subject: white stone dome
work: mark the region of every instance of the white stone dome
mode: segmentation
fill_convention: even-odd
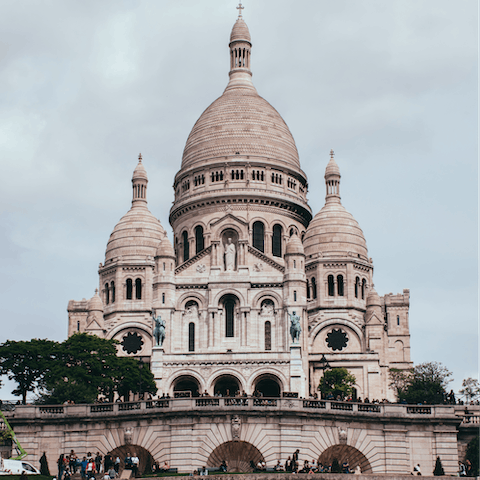
[[[142,163],[142,159],[140,154],[138,164],[134,171],[132,178],[133,192],[132,207],[120,220],[114,228],[107,245],[106,251],[105,264],[115,258],[120,257],[126,260],[140,260],[144,261],[147,256],[154,258],[156,253],[157,248],[165,236],[165,231],[159,221],[148,209],[146,195],[146,185],[148,180],[146,171]]]
[[[251,39],[248,27],[243,19],[244,18],[239,17],[233,27],[230,38],[230,42],[239,41],[244,41],[251,42]]]
[[[297,235],[293,234],[288,241],[286,246],[285,253],[286,255],[293,254],[297,254],[304,255],[304,249],[301,241]]]
[[[248,28],[241,16],[234,25],[230,38],[231,60],[230,80],[222,96],[213,102],[202,114],[195,124],[188,138],[183,152],[182,169],[206,165],[217,158],[224,160],[226,156],[230,160],[237,155],[255,157],[260,157],[278,166],[291,167],[298,171],[300,167],[298,152],[292,134],[281,116],[266,100],[259,96],[251,81],[250,60],[250,49],[251,43]],[[248,41],[247,46],[239,46]],[[235,63],[234,58],[240,63]]]
[[[364,257],[368,257],[368,252],[366,242],[362,231],[358,223],[350,213],[339,203],[327,203],[315,216],[309,225],[306,232],[303,243],[307,259],[311,256],[319,253],[329,255],[345,255],[350,252]]]
[[[175,257],[173,246],[167,236],[165,235],[158,247],[156,251],[156,257]]]
[[[237,87],[228,89],[204,111],[194,126],[187,140],[183,154],[182,169],[211,163],[213,158],[230,157],[237,155],[269,158],[273,164],[293,167],[297,171],[300,167],[298,152],[293,137],[288,127],[278,112],[252,88]]]
[[[103,312],[103,303],[99,295],[98,289],[95,290],[95,295],[88,301],[87,306],[87,310],[91,312],[94,311],[98,311]]]
[[[135,205],[122,217],[115,227],[108,242],[106,252],[105,263],[114,258],[120,256],[132,259],[138,258],[143,260],[148,256],[154,257],[158,246],[164,237],[165,232],[158,219],[153,216],[146,206],[139,205]]]

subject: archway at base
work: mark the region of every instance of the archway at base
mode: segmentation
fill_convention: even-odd
[[[229,441],[218,446],[210,455],[207,462],[207,467],[214,468],[218,468],[225,459],[227,463],[229,472],[252,472],[251,461],[255,466],[259,461],[263,462],[264,458],[260,451],[253,445],[247,442],[239,441]]]
[[[255,381],[254,386],[255,384],[254,391],[261,393],[265,397],[281,397],[281,381],[275,375],[269,374],[263,374],[258,377]]]
[[[148,450],[138,445],[122,445],[107,453],[112,456],[112,461],[114,462],[117,456],[120,458],[120,467],[119,472],[121,473],[125,468],[125,458],[128,456],[132,456],[136,455],[139,459],[139,474],[150,473],[154,462],[154,458],[153,457]]]
[[[199,384],[196,378],[192,376],[188,375],[184,375],[175,379],[173,388],[174,396],[175,396],[176,392],[189,392],[192,397],[199,397]]]
[[[219,394],[224,397],[235,396],[237,391],[240,391],[240,383],[237,378],[232,375],[222,375],[215,380],[214,391],[214,395]]]
[[[365,474],[372,473],[372,469],[370,463],[364,454],[352,446],[338,444],[329,447],[320,455],[318,462],[325,466],[331,465],[334,459],[336,459],[341,467],[344,462],[348,461],[350,472],[353,472],[359,464],[361,469],[361,473]]]

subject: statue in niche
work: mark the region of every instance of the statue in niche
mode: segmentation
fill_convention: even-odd
[[[273,317],[274,313],[274,305],[272,301],[270,300],[266,300],[262,302],[260,315],[263,317]]]
[[[231,237],[230,236],[224,246],[225,268],[226,271],[235,271],[236,261],[236,247]]]
[[[197,303],[193,301],[189,301],[186,305],[185,310],[185,316],[187,321],[194,321],[198,320],[199,312],[198,305]]]
[[[291,314],[287,312],[290,318],[291,323],[290,328],[290,334],[292,339],[292,343],[298,343],[302,329],[301,328],[300,322],[300,318],[296,313],[294,310],[292,314]]]
[[[154,336],[156,346],[162,346],[166,336],[166,321],[162,320],[161,316],[155,317],[155,310],[152,310],[151,314],[154,322],[153,336]]]
[[[238,441],[240,440],[241,428],[241,420],[239,416],[235,414],[232,418],[231,422],[232,436],[232,440],[234,441]]]

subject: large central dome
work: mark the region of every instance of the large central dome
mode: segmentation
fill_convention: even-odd
[[[300,167],[297,149],[292,135],[282,117],[266,100],[259,96],[251,81],[250,60],[250,36],[246,25],[241,17],[233,27],[230,46],[231,60],[230,81],[222,96],[213,102],[203,113],[194,126],[187,140],[182,159],[182,169],[200,166],[217,158],[239,155],[246,156],[268,158],[280,166],[292,167],[297,171]]]

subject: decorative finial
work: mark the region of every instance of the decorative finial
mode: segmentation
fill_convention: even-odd
[[[142,161],[142,156],[140,152],[138,158],[140,164]]]
[[[331,149],[330,152],[330,156],[333,160],[335,154],[333,149]]]
[[[236,7],[239,11],[239,17],[237,18],[242,18],[242,10],[245,8],[243,7],[241,2],[239,2],[239,5],[240,6]]]
[[[95,290],[95,295],[97,295],[99,291],[97,287]]]

